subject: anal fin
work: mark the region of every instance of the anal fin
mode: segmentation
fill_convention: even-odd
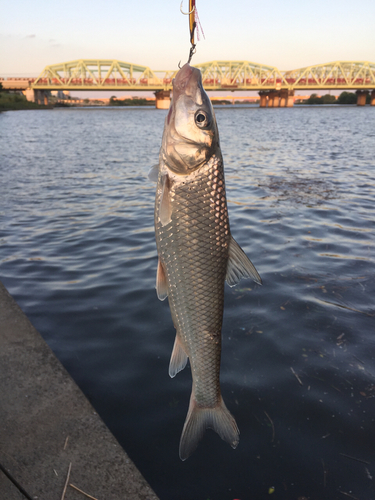
[[[229,253],[227,269],[226,280],[229,286],[234,286],[240,282],[241,278],[250,278],[258,284],[262,284],[262,280],[255,267],[235,240],[232,236],[229,245]]]
[[[168,294],[168,287],[166,274],[162,263],[161,262],[161,261],[159,257],[158,263],[156,281],[156,289],[159,300],[164,301]]]
[[[187,363],[188,357],[185,352],[182,346],[181,341],[177,333],[174,344],[172,352],[169,368],[169,377],[174,378],[177,373],[184,369]]]

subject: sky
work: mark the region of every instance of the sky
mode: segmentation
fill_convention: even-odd
[[[179,62],[186,62],[190,48],[188,18],[180,12],[180,0],[120,0],[63,0],[54,3],[43,0],[14,0],[7,2],[0,0],[0,76],[38,76],[45,66],[80,59],[114,59],[150,67],[154,70],[175,70]],[[196,0],[198,14],[205,37],[199,41],[192,62],[197,64],[214,60],[246,60],[287,70],[339,60],[375,61],[375,0],[361,0],[358,4],[344,0],[272,0],[255,2],[251,0]],[[188,11],[188,0],[184,0],[183,11]]]

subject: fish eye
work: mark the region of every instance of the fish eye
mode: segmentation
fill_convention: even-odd
[[[196,125],[200,128],[205,128],[209,126],[210,122],[210,120],[208,115],[206,112],[202,110],[198,110],[195,115],[195,121]]]

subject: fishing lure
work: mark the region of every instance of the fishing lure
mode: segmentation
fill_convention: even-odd
[[[195,34],[196,32],[198,41],[199,41],[199,34],[201,30],[204,38],[204,34],[199,20],[198,13],[196,7],[196,0],[189,0],[189,11],[185,13],[182,9],[183,2],[181,2],[180,9],[183,15],[189,15],[189,21],[190,43],[191,45],[189,53],[188,64],[190,64],[193,55],[196,51]]]

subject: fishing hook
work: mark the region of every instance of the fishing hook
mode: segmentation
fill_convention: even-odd
[[[186,12],[188,13],[183,12],[182,8],[183,4],[183,0],[181,1],[180,10],[183,15],[189,15],[193,13],[195,9],[195,7],[194,5],[192,9],[191,12]]]
[[[190,64],[192,57],[195,54],[196,50],[196,44],[192,44],[191,48],[190,49],[188,61],[188,64]]]

